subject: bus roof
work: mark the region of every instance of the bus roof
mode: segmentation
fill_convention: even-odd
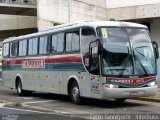
[[[31,37],[38,36],[45,34],[48,34],[54,32],[62,31],[76,28],[85,26],[86,27],[90,27],[95,28],[104,26],[113,27],[128,27],[143,28],[148,28],[144,25],[143,25],[135,23],[128,22],[114,21],[77,21],[79,22],[70,23],[54,26],[42,31],[35,33],[21,36],[17,37],[11,37],[4,40],[3,43],[15,40],[24,39]]]

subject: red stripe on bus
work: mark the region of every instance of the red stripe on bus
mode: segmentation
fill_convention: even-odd
[[[43,57],[39,58],[41,57],[29,58],[29,57],[21,59],[20,58],[16,59],[7,59],[2,61],[2,64],[5,65],[19,65],[23,62],[21,61],[34,60],[45,60],[45,64],[58,63],[82,63],[82,60],[80,56],[61,56],[57,57],[56,55],[56,57],[52,56],[53,57],[48,56],[50,57]]]
[[[49,58],[45,60],[45,63],[49,64],[50,63],[74,63],[74,62],[78,63],[82,63],[81,57],[79,56],[66,56],[62,57],[50,58]]]

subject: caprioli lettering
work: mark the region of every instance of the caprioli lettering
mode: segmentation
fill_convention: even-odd
[[[21,62],[23,63],[21,64],[22,66],[22,68],[45,68],[45,61],[43,60],[26,60]]]

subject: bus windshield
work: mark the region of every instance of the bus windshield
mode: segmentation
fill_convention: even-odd
[[[121,28],[115,27],[117,28],[112,27],[108,28],[104,27],[98,29],[98,34],[101,39],[103,44],[103,48],[102,65],[102,74],[105,76],[118,76],[120,77],[132,75],[141,76],[155,75],[156,74],[156,70],[155,59],[154,53],[148,30],[140,28]]]

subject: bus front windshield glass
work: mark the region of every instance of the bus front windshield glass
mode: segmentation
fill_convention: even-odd
[[[121,77],[125,76],[134,75],[142,76],[155,75],[156,73],[156,69],[154,53],[150,38],[147,30],[146,29],[136,28],[113,28],[115,27],[105,28],[104,27],[98,29],[98,34],[102,41],[104,50],[103,49],[102,64],[102,74],[105,76],[117,76]]]

